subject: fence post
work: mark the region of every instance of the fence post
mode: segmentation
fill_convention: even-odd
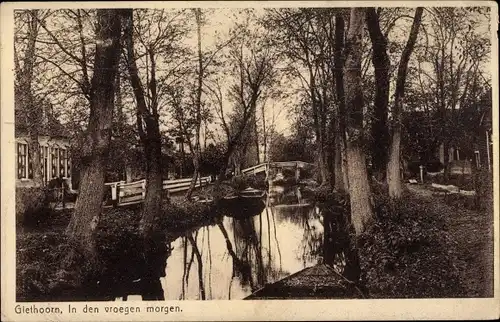
[[[486,131],[486,143],[487,157],[488,171],[491,172],[491,165],[490,150],[490,146],[491,144],[489,138],[489,133],[487,129]]]
[[[118,189],[118,206],[121,202],[121,200],[124,196],[124,192],[121,188],[121,186],[119,186]]]
[[[62,180],[61,182],[61,186],[62,192],[61,190],[62,202],[62,209],[65,209],[65,193],[64,180]]]
[[[112,201],[115,201],[117,196],[116,191],[118,183],[113,183],[111,186],[111,195]]]
[[[119,181],[121,182],[116,183],[115,194],[115,198],[116,198],[113,202],[113,206],[116,207],[119,205],[120,195],[120,184],[123,182]]]
[[[142,190],[142,199],[145,199],[146,192],[145,187],[146,189],[146,180],[144,179],[141,184]]]
[[[421,182],[423,185],[424,181],[424,171],[423,173],[424,166],[422,165],[419,166],[420,170],[420,176]]]

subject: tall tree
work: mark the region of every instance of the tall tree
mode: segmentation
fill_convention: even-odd
[[[351,220],[358,235],[364,232],[367,227],[373,219],[373,211],[371,201],[371,192],[366,165],[366,159],[364,151],[363,132],[363,95],[361,87],[361,42],[363,33],[365,8],[351,8],[349,25],[346,42],[346,59],[344,69],[345,104],[347,108],[346,114],[346,143],[347,169],[349,184],[349,190],[351,209]]]
[[[226,166],[220,172],[219,179],[223,178],[231,160],[236,160],[236,169],[240,164],[241,158],[238,157],[245,145],[251,142],[247,140],[250,136],[250,124],[256,109],[266,92],[274,81],[276,72],[274,65],[277,57],[266,41],[256,39],[250,36],[246,37],[240,37],[229,45],[229,59],[231,84],[227,91],[228,100],[233,106],[232,114],[227,115],[224,104],[225,99],[221,84],[219,79],[215,79],[209,88],[212,95],[216,111],[221,123],[227,142],[224,158]]]
[[[162,209],[162,196],[163,184],[162,173],[163,169],[162,165],[161,136],[159,128],[159,118],[158,107],[159,99],[157,93],[156,65],[155,48],[151,46],[146,47],[151,66],[150,78],[147,85],[151,97],[149,107],[146,101],[145,89],[139,76],[136,60],[133,35],[134,25],[133,9],[127,9],[124,14],[124,33],[127,58],[127,64],[129,73],[130,81],[136,101],[136,119],[139,135],[144,151],[146,163],[146,194],[142,209],[141,224],[141,230],[144,237],[148,238],[152,234],[156,220],[160,214]]]
[[[275,34],[273,41],[275,45],[280,47],[282,53],[290,62],[285,69],[291,76],[299,80],[302,88],[302,92],[309,104],[304,106],[311,114],[314,132],[316,139],[316,146],[318,170],[321,183],[327,185],[333,184],[329,164],[331,164],[329,152],[330,148],[328,142],[335,139],[328,135],[336,133],[330,129],[335,125],[332,121],[333,117],[328,117],[335,114],[332,110],[334,73],[335,69],[330,58],[333,54],[334,39],[334,11],[327,9],[296,8],[292,9],[271,9],[267,11],[266,24],[267,28]]]
[[[374,7],[366,9],[366,21],[372,45],[372,60],[375,71],[375,84],[376,84],[373,121],[371,125],[371,135],[374,142],[371,147],[371,155],[372,171],[379,180],[382,180],[386,171],[388,142],[389,136],[387,125],[389,96],[389,86],[390,78],[389,74],[390,64],[389,56],[387,52],[387,37],[382,31],[379,19],[379,15]]]
[[[200,157],[201,153],[200,142],[200,130],[202,122],[202,97],[204,74],[202,47],[201,27],[202,23],[202,13],[200,8],[195,8],[194,11],[197,29],[197,59],[198,63],[197,70],[196,98],[195,103],[196,110],[195,117],[195,129],[194,146],[192,151],[193,155],[193,161],[194,171],[191,183],[186,195],[186,199],[190,199],[196,183],[200,174]]]
[[[14,49],[15,77],[15,101],[16,117],[19,117],[24,129],[28,137],[28,154],[31,171],[27,175],[32,175],[32,179],[36,186],[43,186],[43,170],[41,164],[39,139],[44,123],[46,126],[51,116],[51,103],[46,97],[52,93],[46,89],[42,90],[35,85],[40,84],[38,87],[43,87],[47,84],[41,80],[39,76],[46,67],[41,60],[37,57],[40,50],[37,46],[40,38],[41,26],[50,15],[50,11],[46,10],[21,10],[16,12],[16,23]]]
[[[70,240],[84,253],[87,260],[93,264],[97,263],[94,233],[100,216],[104,191],[104,170],[109,150],[114,104],[115,79],[117,71],[118,58],[120,53],[121,17],[121,10],[105,9],[98,9],[97,14],[95,44],[95,61],[94,70],[90,86],[90,116],[85,138],[86,143],[83,147],[82,158],[81,178],[78,198],[76,202],[75,209],[66,231]]]
[[[345,144],[346,140],[345,135],[345,106],[344,83],[343,67],[344,63],[344,50],[345,24],[342,12],[337,12],[335,15],[335,33],[334,56],[335,82],[335,87],[337,107],[337,116],[335,120],[336,125],[335,144],[335,161],[334,159],[335,189],[338,191],[344,191],[348,186],[346,163],[345,152]]]
[[[402,113],[406,78],[409,60],[416,42],[419,29],[421,22],[423,11],[423,7],[418,7],[415,12],[415,15],[408,40],[402,54],[399,64],[397,73],[396,86],[392,111],[393,120],[388,164],[387,165],[387,181],[389,188],[389,195],[394,198],[400,198],[402,193],[402,185],[400,160],[401,131]]]
[[[444,174],[447,179],[449,172],[449,149],[459,143],[460,132],[456,124],[462,99],[471,88],[470,72],[474,70],[475,66],[483,64],[489,57],[489,32],[480,26],[489,19],[488,10],[483,11],[481,7],[447,8],[426,9],[426,23],[422,24],[425,37],[424,49],[419,51],[419,60],[424,61],[419,77],[424,92],[430,92],[435,100],[425,103],[430,106],[436,106],[437,116],[440,124],[436,132],[443,149],[443,158],[445,169]],[[426,62],[431,64],[431,68],[426,68]]]
[[[35,97],[32,85],[34,76],[34,72],[36,43],[38,37],[39,29],[38,19],[40,19],[40,10],[26,10],[18,13],[18,17],[17,21],[23,21],[26,25],[26,34],[24,38],[27,39],[24,48],[24,53],[21,58],[19,46],[15,46],[15,85],[15,97],[16,109],[25,122],[28,131],[29,143],[29,156],[33,169],[33,180],[38,185],[43,184],[39,153],[40,150],[38,138],[42,121],[42,117],[43,111],[40,103],[35,102]],[[16,30],[16,39],[15,44],[19,42],[20,34],[20,25]]]

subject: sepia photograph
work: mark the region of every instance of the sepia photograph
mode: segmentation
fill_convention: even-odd
[[[2,141],[2,269],[2,320],[134,320],[232,318],[229,311],[244,307],[234,318],[249,319],[262,302],[273,306],[274,315],[259,315],[258,319],[281,319],[278,311],[323,307],[346,299],[351,311],[367,300],[394,300],[388,308],[398,306],[398,299],[483,299],[475,311],[465,304],[466,317],[499,316],[498,293],[498,174],[498,6],[493,2],[320,2],[234,2],[31,3],[2,6]],[[218,303],[217,312],[203,314],[204,303]],[[439,313],[445,319],[453,310]],[[367,312],[364,319],[378,319]]]

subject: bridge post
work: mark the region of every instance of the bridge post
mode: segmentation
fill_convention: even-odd
[[[301,180],[300,179],[300,166],[299,168],[298,164],[296,164],[295,175],[296,182],[297,181]]]
[[[112,201],[115,201],[117,198],[117,184],[119,183],[113,183],[111,186],[111,197]]]
[[[118,188],[118,196],[117,205],[119,205],[121,201],[121,200],[124,196],[125,195],[123,189],[121,189],[121,185],[119,185]]]

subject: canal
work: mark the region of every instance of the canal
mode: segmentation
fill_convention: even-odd
[[[324,229],[325,213],[320,206],[314,203],[311,195],[306,194],[297,186],[286,187],[274,186],[264,197],[241,200],[223,207],[224,215],[215,223],[186,232],[171,243],[172,250],[166,261],[165,277],[160,278],[161,291],[156,280],[156,291],[162,293],[153,298],[169,300],[220,300],[243,299],[268,284],[273,283],[299,271],[322,262],[325,254],[324,243]],[[127,300],[142,299],[140,295],[129,295]],[[326,239],[327,243],[332,240],[331,236]]]

